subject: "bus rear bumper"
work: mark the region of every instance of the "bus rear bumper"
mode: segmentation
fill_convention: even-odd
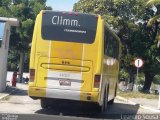
[[[49,98],[62,99],[75,100],[80,101],[95,102],[97,103],[98,101],[99,96],[98,92],[87,92],[81,91],[71,90],[55,89],[44,88],[34,87],[29,87],[28,94],[30,97],[35,98]]]

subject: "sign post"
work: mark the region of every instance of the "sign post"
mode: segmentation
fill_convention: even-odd
[[[158,108],[160,111],[160,86],[158,91],[159,93],[159,97]]]
[[[138,58],[134,61],[134,65],[135,65],[137,69],[137,73],[136,80],[138,80],[139,68],[143,66],[144,63],[142,59]]]
[[[137,76],[138,78],[138,74],[139,68],[143,66],[143,64],[144,64],[142,59],[139,58],[135,60],[134,63],[134,64],[137,68]]]

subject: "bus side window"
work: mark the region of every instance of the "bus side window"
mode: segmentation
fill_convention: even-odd
[[[119,59],[119,44],[117,40],[115,39],[113,42],[113,46],[114,50],[113,57],[117,59]]]
[[[110,56],[108,57],[112,57],[118,59],[119,55],[119,44],[117,40],[116,41],[116,37],[115,39],[114,36],[107,30],[105,30],[105,44],[104,42],[105,46],[104,44],[105,48],[104,50],[106,51],[104,51],[105,55]]]
[[[114,48],[112,47],[114,47],[112,43],[113,39],[113,38],[109,32],[109,31],[106,30],[106,32],[105,37],[106,35],[105,40],[105,55],[106,55],[110,57],[114,56],[113,55],[114,49],[113,51]]]

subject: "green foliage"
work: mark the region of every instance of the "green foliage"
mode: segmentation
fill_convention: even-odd
[[[121,69],[120,72],[120,80],[123,81],[124,81],[129,78],[129,74],[128,73],[125,69]]]
[[[28,19],[24,21],[23,21],[21,25],[22,30],[20,31],[24,31],[20,33],[21,38],[24,39],[31,39],[31,38],[30,34],[31,36],[33,32],[33,28],[31,31],[30,29],[34,27],[33,26],[34,23],[32,19]],[[28,47],[28,46],[27,45],[27,47]]]
[[[158,5],[160,4],[160,0],[149,0],[146,5],[149,7],[149,6],[153,6]]]
[[[137,80],[136,78],[136,83],[139,85],[144,85],[145,77],[143,73],[139,73],[138,76]]]
[[[11,0],[0,0],[0,16],[3,17],[13,17],[18,18],[19,22],[20,20],[20,25],[17,29],[13,27],[11,32],[10,47],[8,59],[8,70],[16,70],[17,68],[18,63],[19,65],[20,52],[25,52],[26,54],[25,67],[25,71],[28,71],[29,55],[30,48],[28,46],[32,39],[32,38],[34,23],[35,20],[37,15],[41,10],[46,9],[51,9],[50,7],[46,7],[46,0],[13,0],[13,4]]]
[[[10,15],[10,13],[9,13],[7,8],[5,7],[0,7],[0,13],[1,17],[9,17]]]
[[[8,8],[11,4],[11,0],[0,0],[0,7],[7,7]]]
[[[149,27],[155,24],[157,27],[156,26],[157,30],[155,31],[156,35],[155,34],[156,38],[157,42],[158,41],[157,45],[159,48],[160,44],[160,29],[158,29],[158,25],[160,24],[160,0],[149,0],[146,5],[148,6],[146,7],[153,7],[154,5],[154,9],[156,9],[155,13],[155,17],[154,15],[153,17],[149,19],[148,24],[147,24]]]
[[[9,50],[11,51],[9,51],[8,62],[7,67],[8,71],[17,71],[17,67],[19,62],[19,57],[20,57],[18,53],[14,51]]]
[[[45,5],[40,3],[36,3],[38,4],[35,4],[33,10],[34,14],[37,14],[35,15],[39,14],[40,11],[45,8]]]
[[[126,92],[119,91],[117,92],[118,96],[120,96],[128,99],[129,98],[141,98],[152,99],[156,99],[157,100],[159,96],[154,94],[147,93],[137,92],[130,91]]]
[[[155,84],[159,84],[160,86],[160,75],[155,75],[154,78],[153,83]]]

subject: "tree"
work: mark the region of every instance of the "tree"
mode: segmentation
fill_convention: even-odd
[[[156,31],[156,38],[158,42],[157,46],[160,47],[160,30],[158,30],[158,26],[160,23],[160,11],[159,13],[160,9],[160,0],[149,0],[146,5],[148,6],[146,7],[153,7],[153,5],[155,10],[156,8],[156,11],[155,16],[151,18],[148,22],[148,26],[150,26],[154,24],[155,24],[157,30]]]
[[[50,8],[51,7],[46,7],[46,0],[13,0],[13,2],[10,0],[0,0],[0,15],[6,17],[17,17],[20,22],[20,26],[17,28],[13,28],[12,30],[10,42],[9,59],[8,65],[9,69],[13,70],[13,67],[15,71],[18,68],[14,67],[19,65],[19,67],[20,79],[22,78],[24,62],[25,58],[28,62],[25,64],[28,64],[24,67],[28,67],[29,57],[30,47],[29,49],[29,45],[30,41],[31,43],[33,30],[35,19],[37,15],[41,10]],[[18,57],[20,57],[20,60],[17,60]],[[27,69],[25,68],[28,72],[28,68]],[[15,64],[12,63],[16,62],[15,63]],[[26,57],[24,56],[27,55]]]
[[[154,7],[152,6],[156,7],[157,10],[154,17],[149,20],[148,25],[151,25],[159,19],[160,19],[160,14],[157,8],[160,4],[160,0],[149,0],[146,5],[148,6],[146,7]]]
[[[150,18],[154,16],[154,10],[152,9],[146,9],[144,5],[148,1],[146,0],[95,0],[81,0],[75,4],[73,10],[76,11],[91,13],[101,14],[111,27],[117,34],[120,38],[123,44],[123,51],[121,60],[122,60],[121,64],[122,63],[121,67],[127,70],[130,75],[130,79],[132,83],[134,79],[134,77],[133,77],[136,72],[136,68],[134,67],[132,63],[136,57],[141,57],[145,62],[144,69],[140,69],[145,73],[145,82],[143,87],[143,91],[148,91],[150,88],[154,76],[158,73],[160,73],[160,69],[158,68],[156,60],[156,56],[160,54],[156,48],[155,35],[155,26],[153,26],[149,28],[147,26],[147,22]]]

